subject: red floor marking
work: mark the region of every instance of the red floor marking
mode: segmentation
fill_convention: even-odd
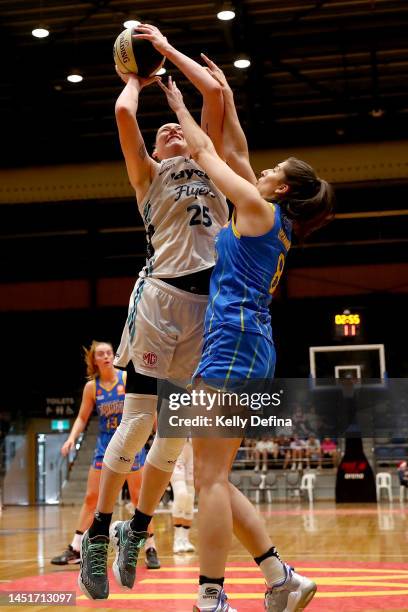
[[[408,608],[408,564],[394,563],[370,563],[320,562],[304,561],[295,565],[297,570],[316,580],[319,592],[307,610],[311,612],[372,612],[388,610],[406,612]],[[186,567],[168,566],[156,571],[149,571],[142,567],[138,568],[138,586],[132,591],[121,592],[115,583],[111,574],[111,598],[107,601],[93,601],[83,598],[77,586],[77,567],[66,570],[56,570],[47,574],[23,578],[6,583],[0,584],[0,591],[31,590],[52,591],[77,590],[77,607],[83,607],[105,609],[127,609],[133,612],[191,612],[196,590],[195,581],[197,577],[196,564],[192,572]],[[255,580],[261,577],[252,563],[233,563],[228,565],[226,576],[226,589],[232,604],[241,612],[263,611],[263,595],[264,589],[262,583],[239,584],[234,581],[240,578]],[[167,584],[168,579],[188,579],[188,584]],[[162,599],[148,599],[149,595],[159,595],[164,594]],[[155,583],[143,583],[144,580],[153,580]],[[370,582],[368,586],[359,582]],[[352,580],[353,584],[346,582]]]

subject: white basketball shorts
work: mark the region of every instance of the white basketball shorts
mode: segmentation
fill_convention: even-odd
[[[200,360],[203,337],[203,325],[208,296],[193,294],[174,287],[158,279],[146,278],[138,278],[130,298],[127,320],[122,335],[121,341],[114,362],[115,366],[126,368],[127,364],[132,360],[136,372],[157,378],[188,383]]]

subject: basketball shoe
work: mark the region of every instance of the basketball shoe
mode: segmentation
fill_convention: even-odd
[[[78,584],[82,592],[90,599],[107,599],[109,595],[109,584],[107,574],[107,561],[109,542],[109,537],[102,535],[97,535],[90,539],[88,530],[83,535],[81,542],[81,559],[80,570],[78,578]]]
[[[195,552],[195,546],[190,542],[189,537],[188,530],[183,530],[187,532],[184,534],[183,541],[183,551],[189,553]]]
[[[284,563],[285,576],[284,580],[276,585],[267,589],[265,596],[265,600],[264,607],[267,612],[299,612],[305,609],[314,596],[317,588],[315,583],[309,579],[298,574],[288,565]]]
[[[64,565],[80,563],[80,552],[75,550],[70,544],[67,548],[62,554],[51,559],[51,564],[58,565]]]
[[[184,543],[184,538],[183,538],[181,533],[176,532],[174,536],[173,547],[173,553],[177,554],[185,552]],[[180,531],[183,528],[179,528]]]
[[[237,610],[232,608],[228,603],[228,598],[223,588],[217,595],[216,589],[212,589],[209,585],[205,592],[209,591],[208,598],[210,599],[214,599],[213,607],[209,608],[208,607],[202,608],[197,607],[199,606],[193,606],[193,612],[237,612]],[[214,600],[216,596],[216,601]]]
[[[161,565],[157,554],[157,550],[153,547],[150,547],[145,550],[145,564],[147,569],[160,569]]]
[[[116,581],[121,587],[129,589],[133,588],[136,576],[136,566],[140,549],[144,546],[145,542],[148,537],[148,532],[136,532],[131,529],[130,525],[131,521],[117,521],[112,524],[110,528],[110,539],[116,554],[112,568]]]

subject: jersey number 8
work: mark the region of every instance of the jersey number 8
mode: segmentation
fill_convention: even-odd
[[[270,285],[269,292],[271,294],[273,294],[275,290],[279,283],[281,276],[282,275],[285,263],[285,255],[281,252],[278,259],[276,271],[273,277]]]

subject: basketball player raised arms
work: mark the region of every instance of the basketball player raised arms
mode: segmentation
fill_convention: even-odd
[[[115,112],[121,145],[130,181],[136,194],[138,208],[145,224],[147,239],[147,264],[140,273],[130,298],[128,314],[114,364],[128,372],[122,420],[107,448],[104,458],[96,514],[89,531],[85,532],[81,545],[82,557],[79,584],[85,594],[92,599],[107,598],[109,591],[106,544],[115,501],[128,472],[131,458],[143,447],[151,431],[157,404],[157,379],[188,382],[198,362],[201,352],[203,324],[208,297],[209,282],[214,263],[214,238],[228,218],[228,209],[224,195],[218,190],[205,173],[192,159],[180,126],[176,123],[165,124],[158,129],[153,155],[148,155],[136,117],[140,92],[155,80],[139,78],[134,74],[117,72],[126,85],[116,101]],[[156,437],[143,469],[148,487],[142,484],[139,506],[132,520],[113,524],[110,532],[117,554],[113,567],[115,578],[121,587],[132,588],[135,578],[137,553],[147,535],[147,528],[150,520],[142,508],[155,508],[157,492],[166,487],[185,440]],[[222,143],[223,98],[220,86],[204,67],[177,51],[155,26],[141,24],[137,35],[147,39],[185,74],[203,95],[202,124],[219,151]],[[125,542],[129,544],[123,553],[117,546]]]
[[[273,378],[276,359],[269,310],[270,300],[282,274],[286,254],[290,246],[292,228],[299,235],[306,235],[330,219],[333,204],[332,191],[327,182],[317,177],[313,169],[303,161],[291,158],[262,173],[257,182],[249,164],[246,147],[243,142],[239,173],[248,176],[248,181],[232,170],[218,155],[207,135],[198,126],[185,106],[181,93],[169,76],[168,87],[159,82],[179,121],[193,157],[227,196],[235,207],[230,225],[221,230],[217,238],[217,261],[212,274],[204,332],[204,344],[201,359],[193,377],[193,386],[210,391],[214,388],[229,389],[232,383]],[[265,609],[271,612],[296,612],[304,609],[314,596],[316,586],[312,581],[297,574],[287,564],[282,564],[274,546],[268,549],[268,538],[250,505],[228,481],[229,472],[242,438],[242,432],[237,431],[234,438],[193,437],[195,486],[198,493],[200,574],[198,597],[194,612],[236,612],[229,605],[223,588],[226,562],[231,543],[232,529],[236,530],[238,510],[247,517],[251,517],[252,529],[246,544],[266,577],[267,587],[265,598]],[[231,125],[237,122],[236,113],[230,116]],[[216,66],[210,66],[210,71],[217,78]],[[244,138],[242,130],[236,140]]]

